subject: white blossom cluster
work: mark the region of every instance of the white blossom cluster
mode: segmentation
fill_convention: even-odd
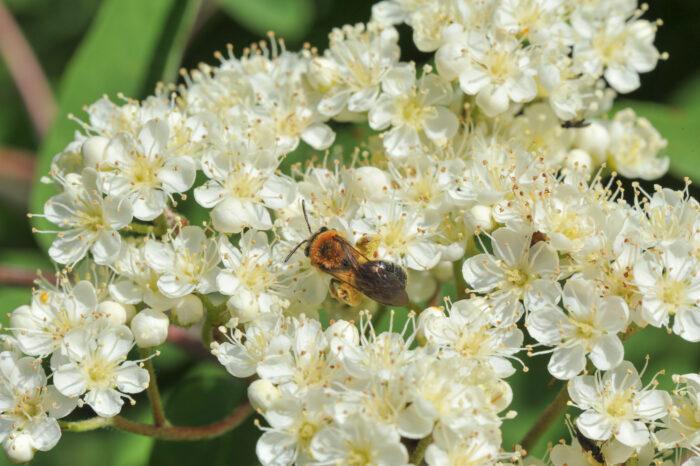
[[[31,303],[18,308],[10,315],[10,329],[13,335],[4,335],[4,347],[0,355],[0,440],[7,456],[14,462],[23,462],[31,460],[36,450],[46,451],[54,447],[60,438],[61,432],[57,419],[67,416],[77,407],[88,405],[100,417],[112,417],[119,413],[125,399],[134,402],[130,395],[143,391],[149,384],[149,373],[135,361],[126,358],[134,343],[134,336],[127,324],[128,314],[134,310],[108,299],[106,290],[98,288],[88,279],[72,284],[63,276],[59,287],[45,284],[34,290]],[[50,371],[52,377],[47,377],[46,370]]]
[[[526,356],[548,354],[551,375],[570,382],[570,398],[582,412],[575,424],[585,438],[602,443],[615,462],[676,449],[700,453],[697,374],[678,377],[686,386],[673,395],[642,385],[635,369],[624,358],[623,335],[647,325],[662,327],[691,342],[700,342],[700,204],[686,192],[659,188],[649,194],[634,184],[635,202],[625,202],[620,181],[604,181],[611,168],[627,178],[656,179],[667,171],[668,158],[656,158],[667,144],[649,122],[629,109],[607,116],[617,92],[629,92],[639,87],[639,73],[652,70],[661,56],[653,46],[656,24],[641,18],[645,9],[632,0],[566,2],[559,0],[387,0],[375,5],[371,22],[332,30],[328,49],[291,52],[274,36],[236,54],[216,54],[220,64],[182,73],[184,83],[177,88],[159,87],[153,97],[114,103],[105,97],[89,107],[80,133],[54,160],[49,180],[61,192],[47,201],[42,216],[57,226],[49,255],[68,272],[86,270],[91,278],[36,288],[31,304],[13,311],[7,351],[0,355],[1,440],[10,459],[24,460],[53,447],[61,434],[56,420],[84,402],[100,416],[116,416],[124,399],[148,386],[149,374],[127,355],[132,347],[152,348],[166,341],[169,325],[218,327],[211,350],[234,377],[255,377],[248,395],[266,422],[256,450],[262,465],[313,464],[409,464],[414,443],[428,439],[424,460],[430,465],[498,463],[522,455],[503,451],[500,424],[516,414],[506,409],[515,395],[507,381]],[[396,263],[408,271],[407,293],[414,303],[426,303],[401,331],[376,332],[370,316],[384,310],[367,298],[354,310],[328,296],[329,277],[299,251],[286,261],[293,248],[321,226],[336,230],[352,244],[369,234],[378,239],[375,257]],[[283,169],[287,154],[329,149],[343,125],[367,122],[373,135],[344,160],[327,152],[320,161]],[[409,23],[418,49],[435,53],[435,68],[401,61],[396,23]],[[205,225],[191,225],[178,208],[191,199],[210,216]],[[582,464],[581,448],[553,449],[549,458],[555,464]],[[459,297],[438,308],[443,283],[456,283]],[[320,322],[320,309],[332,322],[326,329]]]

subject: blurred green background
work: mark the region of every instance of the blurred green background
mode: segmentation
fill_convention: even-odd
[[[202,61],[214,62],[212,53],[231,43],[239,50],[273,30],[295,51],[306,42],[323,50],[330,28],[369,19],[372,1],[361,0],[0,0],[0,300],[3,316],[28,300],[35,269],[54,270],[43,252],[52,238],[32,235],[26,212],[39,212],[54,188],[38,184],[38,177],[46,173],[49,160],[69,142],[78,126],[66,118],[67,113],[81,114],[81,108],[107,93],[114,101],[118,92],[137,99],[149,95],[158,81],[173,82],[180,67],[192,68]],[[647,117],[669,141],[667,153],[671,158],[671,173],[656,183],[681,189],[684,176],[700,182],[700,59],[696,48],[700,40],[700,3],[695,0],[651,0],[647,19],[663,18],[656,42],[658,50],[670,52],[670,59],[642,77],[642,88],[620,100],[616,108],[631,106],[641,115]],[[164,442],[115,431],[65,435],[51,453],[38,453],[32,464],[40,465],[255,464],[254,444],[259,432],[250,419],[246,424],[216,440],[187,443]],[[221,419],[245,397],[245,384],[233,380],[217,363],[167,343],[155,364],[166,405],[166,414],[175,425],[198,425]],[[560,389],[546,373],[546,358],[526,362],[531,370],[510,378],[516,392],[513,407],[521,416],[504,424],[504,448],[518,442],[531,422]],[[697,371],[700,366],[699,348],[659,329],[648,328],[627,342],[627,356],[640,368],[645,354],[654,354],[647,375],[665,368],[668,373]],[[428,57],[413,48],[409,28],[401,26],[402,58],[423,62]],[[146,422],[151,419],[144,395],[134,408],[126,409],[126,416]],[[40,68],[31,70],[32,58],[17,44],[13,22],[34,54]],[[547,436],[553,442],[566,435],[562,425],[557,425]],[[26,95],[36,105],[39,111],[28,112]],[[41,91],[42,75],[48,84],[45,95]],[[691,193],[697,197],[698,189],[691,185]],[[545,441],[535,451],[542,453]],[[14,65],[20,71],[9,73]],[[0,454],[0,465],[7,461]],[[669,388],[668,377],[662,379]]]

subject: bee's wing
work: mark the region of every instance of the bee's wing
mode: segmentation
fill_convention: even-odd
[[[369,261],[359,265],[355,278],[355,282],[354,286],[368,297],[382,304],[390,306],[407,306],[409,303],[409,299],[405,289],[406,283],[405,273],[399,268],[392,267],[386,268],[387,263],[382,261]]]
[[[341,245],[344,260],[342,266],[327,270],[333,277],[353,287],[372,299],[382,304],[392,306],[406,306],[410,302],[405,289],[406,283],[405,272],[397,264],[381,261],[371,261],[341,237],[334,238]]]

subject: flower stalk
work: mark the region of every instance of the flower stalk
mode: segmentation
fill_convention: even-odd
[[[419,465],[421,464],[426,451],[428,447],[432,441],[432,433],[419,441],[415,449],[411,455],[410,460],[411,464]]]
[[[121,416],[106,418],[97,417],[81,421],[60,422],[62,431],[79,432],[90,431],[105,427],[113,427],[123,431],[164,440],[194,441],[213,438],[224,434],[240,425],[253,411],[252,407],[246,400],[227,416],[219,421],[204,426],[186,427],[166,425],[156,426],[132,421]]]
[[[155,426],[169,426],[170,424],[166,419],[162,402],[152,361],[150,357],[150,350],[146,349],[140,349],[141,356],[144,360],[144,364],[149,374],[150,379],[147,391],[150,404],[152,408],[153,418]]]

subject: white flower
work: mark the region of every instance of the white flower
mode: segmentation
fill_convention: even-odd
[[[575,43],[573,58],[585,73],[596,76],[603,74],[610,85],[618,92],[627,93],[637,89],[640,84],[639,73],[653,70],[660,55],[653,45],[656,31],[655,25],[645,20],[639,20],[636,14],[629,18],[631,11],[619,11],[614,2],[600,2],[594,14],[587,14],[581,9],[573,14],[572,23],[575,33],[581,38]],[[626,7],[633,4],[630,2],[625,2]]]
[[[347,341],[341,345],[339,353],[345,371],[361,383],[366,383],[370,381],[389,381],[404,369],[417,361],[421,357],[418,353],[409,349],[414,337],[412,332],[405,340],[402,334],[391,332],[383,332],[378,335],[371,331],[369,337],[363,332],[360,337],[360,343],[355,345]]]
[[[610,164],[623,176],[629,178],[640,178],[646,180],[653,180],[659,178],[665,174],[669,167],[670,162],[668,157],[657,158],[658,153],[667,147],[667,142],[646,118],[636,116],[632,109],[626,109],[616,113],[609,128],[610,145],[607,150],[612,163]]]
[[[281,209],[289,205],[296,198],[296,186],[291,178],[275,174],[279,161],[268,151],[259,151],[249,154],[245,157],[221,152],[209,152],[203,157],[204,173],[211,179],[203,185],[196,188],[194,192],[195,198],[199,204],[206,208],[213,208],[211,214],[214,227],[217,231],[228,233],[239,233],[245,228],[264,230],[272,228],[272,220],[268,208]]]
[[[97,264],[109,264],[115,260],[120,248],[121,238],[118,230],[127,226],[132,221],[132,206],[125,197],[117,195],[104,198],[98,174],[93,168],[85,168],[80,176],[72,175],[65,179],[64,192],[49,199],[44,206],[44,217],[68,231],[60,231],[48,251],[51,258],[59,263],[73,265],[85,256],[89,248]]]
[[[595,202],[586,195],[586,190],[570,184],[557,184],[541,198],[536,200],[532,208],[533,226],[536,230],[546,235],[549,242],[559,253],[568,253],[575,256],[580,256],[592,251],[600,250],[603,238],[600,233],[605,222],[605,216],[599,199]]]
[[[429,270],[436,266],[440,261],[441,256],[440,247],[437,243],[436,224],[432,223],[432,219],[423,218],[415,212],[408,212],[406,208],[397,202],[383,202],[381,203],[368,203],[365,208],[367,213],[364,218],[351,222],[352,230],[362,234],[372,234],[377,235],[380,241],[377,249],[377,257],[395,262],[415,270]]]
[[[450,103],[452,92],[451,84],[439,76],[427,72],[416,82],[416,71],[413,65],[397,65],[385,75],[382,84],[383,93],[369,112],[369,123],[372,129],[383,130],[391,126],[390,130],[383,134],[383,145],[390,156],[401,158],[413,153],[423,152],[424,140],[421,136],[437,143],[443,143],[456,134],[459,119],[445,106]]]
[[[402,435],[411,438],[419,438],[427,436],[431,431],[436,420],[461,434],[465,434],[477,428],[487,429],[496,427],[502,423],[497,413],[509,405],[512,399],[512,392],[508,384],[497,379],[492,369],[488,366],[480,365],[458,357],[451,357],[444,359],[435,359],[431,357],[424,357],[414,363],[408,373],[412,375],[412,383],[408,387],[411,404],[400,413],[398,420],[398,426]]]
[[[128,239],[123,241],[119,257],[111,266],[117,272],[116,277],[108,285],[109,292],[113,299],[124,304],[136,305],[142,302],[151,308],[163,311],[171,309],[177,300],[165,296],[158,288],[158,280],[160,276],[149,263],[146,257],[146,245],[148,241],[144,241],[137,239]]]
[[[310,448],[314,459],[322,464],[373,464],[379,466],[397,466],[408,464],[408,454],[406,449],[400,441],[400,436],[393,426],[379,424],[371,420],[358,415],[347,417],[342,424],[335,423],[322,429],[316,434],[311,442]]]
[[[61,436],[61,430],[56,419],[67,415],[77,406],[77,400],[71,399],[59,393],[54,386],[47,386],[47,378],[41,366],[41,361],[28,357],[18,358],[10,352],[4,351],[0,354],[0,440],[6,453],[10,458],[28,462],[33,456],[35,450],[47,451],[54,447]]]
[[[664,416],[671,401],[667,392],[653,389],[643,386],[637,371],[631,363],[623,361],[620,365],[602,375],[598,372],[594,375],[575,376],[568,385],[569,394],[574,405],[585,411],[576,420],[577,426],[586,437],[593,440],[607,440],[614,436],[619,442],[630,447],[641,447],[649,441],[649,431],[646,424]],[[656,385],[654,380],[650,385]]]
[[[127,394],[140,392],[147,388],[149,381],[148,371],[138,366],[137,362],[125,360],[134,343],[132,334],[128,327],[122,326],[102,328],[94,324],[88,327],[73,329],[65,338],[63,344],[67,362],[60,364],[54,373],[54,382],[58,390],[63,394],[70,397],[84,396],[84,401],[91,406],[98,416],[111,417],[119,413],[123,404],[122,397],[130,398]]]
[[[269,312],[281,312],[285,305],[285,295],[289,295],[289,287],[285,287],[281,280],[283,276],[282,258],[274,255],[266,235],[262,231],[248,230],[240,237],[238,249],[225,238],[220,241],[220,253],[224,267],[217,277],[218,292],[230,297],[227,302],[227,306],[234,317],[238,317],[240,322],[245,323],[255,319],[259,314]]]
[[[495,464],[499,456],[501,441],[501,434],[498,428],[478,429],[460,436],[444,425],[438,424],[435,428],[433,434],[434,442],[429,445],[425,454],[425,461],[430,466],[457,466],[461,464],[467,464],[482,465]]]
[[[275,384],[286,393],[303,393],[309,390],[329,384],[332,380],[338,377],[337,365],[333,364],[334,358],[332,354],[327,355],[328,341],[322,329],[319,321],[303,317],[299,319],[292,319],[289,323],[286,342],[278,339],[276,347],[277,352],[268,354],[257,366],[257,374],[262,378],[270,381]]]
[[[585,369],[585,358],[587,354],[597,369],[606,370],[616,367],[622,360],[625,352],[617,334],[625,330],[628,321],[629,313],[625,300],[618,296],[600,297],[593,282],[580,279],[570,279],[564,286],[562,303],[566,313],[562,311],[556,303],[550,301],[527,316],[527,328],[530,335],[542,344],[553,347],[548,369],[551,374],[560,379],[570,379]]]
[[[160,311],[146,308],[138,312],[131,321],[130,326],[137,346],[144,348],[154,347],[164,343],[167,338],[168,331],[168,327],[170,323],[167,315]]]
[[[335,116],[346,110],[350,112],[368,112],[375,104],[380,94],[381,82],[385,76],[399,60],[398,33],[393,27],[379,28],[374,22],[367,25],[360,24],[356,26],[345,25],[342,29],[336,28],[329,34],[330,44],[323,57],[314,58],[311,63],[310,78],[329,88],[324,94],[318,108],[319,112],[328,116]]]
[[[490,366],[499,378],[504,378],[513,374],[516,370],[508,359],[520,351],[523,341],[523,334],[516,326],[496,326],[492,323],[487,302],[478,298],[468,300],[460,300],[451,305],[447,314],[437,308],[430,308],[423,311],[419,318],[419,332],[429,344],[439,347],[443,353],[441,357],[449,357],[456,356],[481,362]]]
[[[643,203],[643,213],[640,217],[640,231],[644,246],[651,247],[658,244],[663,245],[668,245],[679,240],[694,242],[697,248],[698,235],[697,231],[700,224],[700,205],[697,200],[689,195],[687,189],[676,191],[658,186],[653,196],[647,196],[649,202]]]
[[[212,352],[231,375],[241,378],[248,377],[256,373],[257,365],[269,355],[284,353],[289,347],[289,337],[283,333],[283,327],[284,319],[273,313],[262,314],[258,319],[248,324],[245,333],[238,329],[233,330],[230,335],[226,335],[228,340],[223,343],[212,342]]]
[[[178,235],[167,242],[162,242],[154,240],[148,242],[145,247],[145,256],[149,265],[161,275],[157,283],[158,288],[167,298],[179,298],[196,291],[203,293],[209,293],[217,290],[216,277],[219,272],[218,266],[219,258],[217,243],[215,237],[207,238],[204,230],[196,226],[187,226],[180,229]]]
[[[80,281],[71,288],[63,290],[49,290],[41,288],[33,293],[31,304],[22,306],[14,311],[10,318],[10,325],[22,351],[33,356],[47,356],[60,348],[63,340],[68,332],[75,328],[88,325],[99,316],[97,312],[98,302],[94,286],[89,281]]]
[[[463,263],[462,272],[466,281],[477,292],[491,292],[491,299],[495,302],[504,302],[506,305],[497,310],[503,311],[492,316],[493,322],[508,324],[515,322],[522,316],[522,306],[519,301],[524,298],[526,309],[531,309],[539,301],[548,297],[558,296],[559,288],[556,281],[560,273],[557,253],[546,241],[539,241],[532,245],[532,235],[507,228],[500,228],[492,233],[491,243],[494,254],[479,254],[468,259]]]
[[[700,309],[698,305],[700,298],[700,277],[698,273],[698,260],[693,254],[693,247],[683,240],[662,247],[657,251],[646,251],[634,267],[634,279],[642,299],[642,315],[652,326],[669,326],[670,316],[674,314],[673,332],[689,341],[695,342],[700,341]]]
[[[313,460],[309,446],[316,433],[329,423],[330,417],[328,413],[330,398],[324,394],[322,389],[318,388],[310,391],[302,396],[291,396],[276,398],[263,415],[270,425],[259,439],[256,445],[256,454],[261,463],[265,466],[286,466],[293,463],[300,464],[307,464]]]
[[[133,206],[133,216],[141,220],[153,220],[165,210],[169,195],[186,192],[193,184],[196,172],[194,160],[187,156],[173,155],[168,147],[169,127],[164,120],[151,120],[145,124],[136,137],[128,133],[121,133],[110,140],[106,150],[106,166],[100,167],[104,170],[107,166],[113,169],[103,172],[103,187],[112,196],[127,196]]]
[[[447,78],[459,77],[460,88],[467,94],[476,96],[476,103],[488,117],[493,117],[507,110],[510,102],[521,103],[533,100],[537,95],[536,72],[528,49],[523,47],[520,41],[514,37],[494,30],[465,29],[461,24],[452,24],[444,32],[445,43],[436,53],[436,63],[439,73]]]
[[[656,431],[654,435],[659,444],[659,448],[686,448],[693,451],[696,455],[700,455],[700,375],[692,373],[681,375],[674,375],[673,379],[678,385],[673,392],[672,399],[673,404],[667,417],[663,420],[662,429]]]

